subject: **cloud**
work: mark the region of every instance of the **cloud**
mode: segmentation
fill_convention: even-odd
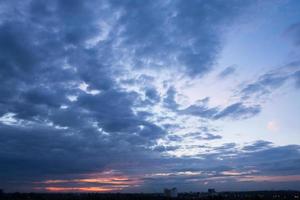
[[[220,78],[225,78],[229,76],[235,72],[236,71],[236,67],[234,66],[230,66],[228,67],[227,67],[222,71],[218,74],[219,79]]]
[[[238,119],[240,118],[244,119],[257,115],[261,110],[260,105],[246,106],[241,103],[235,103],[233,104],[228,106],[214,116],[215,119],[221,119],[219,118],[229,117],[234,119]]]
[[[231,2],[236,5],[233,7],[217,1],[211,1],[204,4],[200,1],[194,1],[186,4],[180,1],[168,2],[153,2],[148,0],[146,4],[136,1],[125,1],[121,3],[112,2],[112,5],[124,11],[124,15],[120,16],[120,22],[123,27],[119,36],[121,39],[121,47],[126,46],[127,58],[131,60],[136,68],[146,67],[157,68],[175,68],[185,71],[188,75],[193,77],[203,75],[211,69],[213,63],[221,48],[221,38],[218,31],[223,29],[234,21],[236,15],[240,14],[249,2],[245,2],[242,4],[237,1]],[[211,16],[206,19],[206,15]],[[156,15],[152,14],[154,10]]]
[[[260,112],[260,107],[240,101],[223,106],[209,107],[207,97],[186,108],[181,108],[177,100],[179,93],[175,84],[156,86],[159,78],[175,71],[179,77],[186,77],[190,80],[204,76],[212,69],[222,47],[224,33],[243,11],[248,8],[250,1],[233,1],[229,4],[219,1],[191,1],[187,2],[179,1],[86,1],[74,0],[34,1],[13,1],[0,2],[0,150],[0,187],[9,190],[32,191],[38,182],[43,183],[41,190],[64,191],[101,191],[111,191],[112,184],[103,185],[90,179],[95,173],[99,175],[112,170],[124,178],[129,178],[126,183],[114,189],[127,191],[125,187],[133,185],[136,180],[141,181],[140,191],[165,186],[171,182],[179,185],[193,182],[192,178],[207,178],[235,168],[240,171],[247,170],[242,166],[252,166],[259,161],[257,168],[271,175],[278,173],[278,168],[288,174],[294,174],[300,170],[296,166],[299,146],[288,146],[279,148],[267,147],[263,150],[242,152],[239,157],[237,144],[231,143],[216,148],[199,144],[194,148],[202,148],[208,153],[183,157],[170,156],[168,152],[179,150],[183,147],[173,143],[179,142],[185,138],[174,135],[175,130],[189,125],[188,117],[200,117],[208,120],[227,119],[241,119],[254,116]],[[189,137],[207,142],[223,138],[218,133],[207,130],[199,130],[194,120],[192,124],[196,130],[185,131]],[[281,85],[284,78],[278,75],[267,75],[259,80],[259,85]],[[172,179],[156,179],[148,174],[172,173]],[[269,154],[273,157],[266,165],[260,164]],[[163,139],[168,140],[170,144],[159,144]],[[272,167],[278,160],[284,163]],[[83,181],[85,189],[79,186]],[[114,184],[119,181],[109,179]]]
[[[174,87],[171,87],[167,90],[166,95],[166,96],[163,101],[164,101],[164,105],[168,108],[170,108],[172,110],[176,110],[179,105],[177,103],[175,97],[176,99],[176,95],[177,93]]]
[[[161,171],[146,176],[143,180],[146,187],[153,187],[158,190],[163,187],[171,184],[184,190],[188,189],[195,190],[202,184],[204,188],[207,185],[213,185],[220,189],[241,188],[250,188],[255,189],[258,184],[262,187],[274,186],[278,188],[284,187],[289,188],[300,189],[296,185],[300,181],[298,172],[299,154],[299,145],[280,146],[280,147],[273,146],[271,142],[265,141],[256,141],[252,144],[246,145],[245,148],[240,149],[236,143],[229,143],[215,148],[214,152],[203,154],[200,160],[196,158],[189,158],[173,160],[165,161],[161,161]],[[183,164],[186,162],[190,163],[188,168]],[[266,185],[260,185],[260,181],[266,183]],[[163,170],[166,163],[168,169]],[[290,183],[296,184],[293,187]]]
[[[243,88],[241,92],[244,96],[245,98],[250,96],[251,95],[264,95],[269,93],[273,90],[283,85],[287,79],[289,77],[287,77],[275,72],[276,73],[268,73],[263,75],[255,82],[248,85],[244,88]]]
[[[140,185],[141,181],[137,178],[129,177],[119,172],[115,171],[106,171],[97,174],[87,175],[86,177],[82,178],[57,179],[52,180],[40,181],[33,183],[36,185],[35,188],[36,191],[57,192],[111,192],[120,191],[125,188],[130,187],[135,187]]]
[[[160,100],[160,96],[155,88],[146,88],[145,90],[145,94],[147,98],[152,102],[150,103],[158,103]]]
[[[296,86],[298,85],[297,83],[299,70],[300,64],[299,66],[299,61],[293,61],[280,68],[275,69],[261,75],[258,79],[253,81],[253,82],[246,84],[242,88],[239,95],[244,99],[255,98],[259,98],[264,97],[272,93],[283,85],[290,80],[296,80]]]
[[[213,119],[215,120],[227,118],[234,119],[244,119],[255,116],[256,115],[261,111],[261,107],[258,105],[245,106],[242,102],[237,102],[239,103],[234,103],[222,109],[218,107],[214,107],[210,108],[205,105],[201,104],[196,105],[192,105],[185,109],[179,111],[180,113],[190,115],[194,115],[202,118]]]
[[[210,140],[221,139],[222,137],[222,136],[209,133],[205,133],[193,132],[194,133],[189,133],[184,136],[187,137],[191,137],[195,140]]]
[[[270,148],[272,144],[272,143],[267,141],[261,140],[259,140],[253,143],[254,144],[244,146],[243,149],[244,150],[249,151],[253,151],[262,150],[268,148]]]
[[[205,118],[211,118],[218,112],[218,108],[209,108],[203,105],[193,105],[189,106],[189,107],[185,109],[180,111],[180,112],[184,114],[193,115]]]
[[[297,71],[294,75],[294,77],[296,81],[296,87],[299,88],[300,88],[300,71]]]
[[[291,39],[295,46],[299,46],[300,44],[300,36],[299,38],[300,32],[300,23],[296,23],[294,24],[293,24],[290,26],[289,27],[285,32],[285,35],[289,37]]]

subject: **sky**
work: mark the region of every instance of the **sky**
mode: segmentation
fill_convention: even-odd
[[[1,0],[0,8],[0,188],[9,192],[162,192],[164,188],[177,187],[179,192],[192,191],[205,191],[209,188],[214,188],[218,191],[290,189],[300,190],[300,1],[294,0],[227,0],[83,0]]]

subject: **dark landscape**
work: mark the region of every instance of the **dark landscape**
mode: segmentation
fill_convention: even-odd
[[[149,194],[139,193],[134,194],[116,193],[109,193],[105,194],[99,193],[76,193],[78,194],[66,193],[63,194],[59,193],[58,194],[52,193],[18,193],[2,194],[1,199],[6,200],[168,200],[172,199],[183,200],[285,200],[298,200],[300,197],[300,191],[249,191],[247,192],[222,192],[214,194],[196,192],[196,193],[191,192],[189,193],[179,193],[178,196],[173,198],[169,197],[165,197],[164,194],[158,193]]]

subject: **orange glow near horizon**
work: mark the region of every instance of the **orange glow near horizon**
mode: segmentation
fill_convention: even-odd
[[[48,180],[40,183],[50,184],[61,183],[99,183],[115,185],[120,185],[124,184],[125,185],[129,183],[138,183],[138,181],[136,180],[132,180],[125,178],[87,178],[83,179],[78,179],[60,180]]]
[[[131,178],[118,172],[112,171],[107,171],[109,172],[104,172],[96,174],[88,174],[84,175],[83,174],[84,178],[69,179],[55,179],[38,182],[35,182],[35,184],[40,184],[45,186],[40,187],[36,187],[36,190],[45,190],[51,192],[109,192],[120,191],[126,188],[132,187],[139,186],[141,182],[141,180],[137,178]],[[104,185],[98,185],[102,183]],[[67,184],[68,186],[63,185]]]
[[[50,192],[112,192],[121,189],[115,189],[117,188],[111,189],[113,188],[96,187],[46,187],[44,189]]]

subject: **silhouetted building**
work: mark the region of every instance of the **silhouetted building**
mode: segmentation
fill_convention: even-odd
[[[216,193],[215,189],[211,188],[209,190],[208,188],[208,193],[210,193],[211,194]]]
[[[212,196],[216,195],[217,194],[214,188],[210,188],[209,190],[208,188],[208,194]]]
[[[174,198],[178,197],[178,193],[176,188],[175,187],[171,189],[169,189],[165,188],[164,191],[165,198],[166,197]]]
[[[165,200],[169,199],[188,200],[299,200],[300,195],[300,191],[257,191],[237,192],[239,191],[231,192],[217,192],[210,190],[212,195],[207,192],[193,192],[177,193],[176,187],[172,189],[167,189],[164,191],[166,195],[167,194],[165,198],[161,193],[79,193],[81,194],[75,193],[3,193],[0,199],[3,200]]]

